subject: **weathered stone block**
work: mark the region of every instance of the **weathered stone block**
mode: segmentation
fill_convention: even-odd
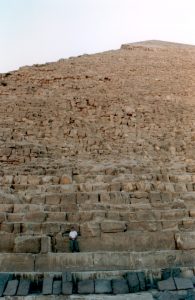
[[[145,291],[146,289],[146,278],[144,272],[137,272],[137,276],[139,281],[139,286],[141,291]]]
[[[78,284],[78,294],[94,294],[94,281],[92,280],[81,280],[83,281],[79,281]]]
[[[111,280],[102,279],[98,279],[96,280],[95,281],[95,293],[98,294],[108,294],[112,293],[112,291]]]
[[[53,290],[53,277],[47,277],[49,278],[44,278],[43,283],[42,290],[42,294],[45,295],[51,295]]]
[[[126,230],[126,223],[123,221],[105,221],[101,222],[101,231],[106,233],[123,232]]]
[[[169,291],[172,290],[176,290],[175,282],[174,281],[172,277],[169,277],[171,278],[161,281],[157,282],[158,288],[160,291],[164,291],[165,290]]]
[[[187,232],[183,233],[177,233],[175,234],[175,238],[177,246],[178,249],[187,250],[195,249],[195,233],[193,232]]]
[[[0,233],[0,252],[12,252],[14,247],[14,235],[11,233]]]
[[[25,279],[21,279],[19,283],[18,289],[17,292],[17,296],[27,296],[29,294],[30,286],[30,280]]]
[[[4,291],[8,281],[10,278],[8,277],[10,277],[8,273],[0,273],[0,297],[2,297]]]
[[[129,293],[129,289],[127,281],[123,279],[114,279],[113,278],[112,283],[113,294],[125,294]]]
[[[71,295],[73,292],[73,282],[71,281],[63,281],[62,284],[62,294],[65,295]]]
[[[51,237],[47,236],[43,236],[42,238],[41,236],[41,253],[46,253],[51,252]]]
[[[139,284],[139,280],[137,274],[138,273],[132,272],[128,272],[127,275],[127,280],[129,288],[129,291],[132,293],[139,292],[140,289]]]
[[[18,253],[39,253],[41,249],[41,237],[25,236],[19,236],[15,238],[15,242],[14,251]]]
[[[53,294],[56,295],[60,295],[62,292],[62,281],[60,280],[54,280],[53,283]]]
[[[173,278],[175,282],[175,284],[177,289],[180,290],[193,289],[194,287],[191,279],[185,278],[181,278],[175,277]]]
[[[16,292],[18,287],[19,281],[17,280],[11,280],[9,281],[8,282],[6,288],[3,294],[5,296],[12,296],[16,295]]]

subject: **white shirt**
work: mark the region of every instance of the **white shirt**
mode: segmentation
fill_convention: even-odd
[[[77,231],[73,230],[71,232],[70,230],[69,237],[72,239],[76,239],[78,235]]]

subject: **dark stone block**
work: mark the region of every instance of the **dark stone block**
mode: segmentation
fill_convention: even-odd
[[[191,279],[185,278],[180,278],[174,277],[175,284],[177,289],[179,290],[192,289],[194,288],[192,287],[194,287],[192,282]]]
[[[195,300],[195,291],[189,290],[187,291],[187,295],[185,300]]]
[[[175,282],[174,281],[172,277],[170,277],[170,278],[166,280],[160,281],[157,283],[158,287],[158,289],[162,291],[165,290],[169,291],[170,290],[176,290]]]
[[[170,277],[179,277],[181,272],[179,268],[167,268],[163,270],[162,273],[162,279],[165,280],[169,278]]]
[[[70,281],[63,281],[62,284],[62,294],[67,295],[71,295],[73,292],[73,283]]]
[[[112,293],[112,289],[111,282],[110,280],[102,279],[99,279],[95,280],[95,293],[98,294],[108,294]]]
[[[128,272],[127,275],[127,280],[129,288],[129,291],[132,293],[139,292],[140,287],[139,283],[139,279],[138,278],[137,273],[133,272]]]
[[[53,278],[51,278],[47,277],[49,278],[44,278],[43,282],[42,293],[44,295],[50,295],[52,294],[53,286]]]
[[[17,296],[27,296],[29,294],[30,286],[30,280],[25,279],[21,279],[19,283],[18,289],[17,292]]]
[[[62,281],[60,280],[55,280],[53,283],[53,294],[56,295],[60,295],[62,292]]]
[[[9,273],[0,273],[0,297],[2,297],[4,290],[8,281],[9,280],[11,279]]]
[[[139,286],[141,291],[145,291],[146,289],[146,280],[145,273],[143,272],[137,272],[137,276],[139,281]]]
[[[71,282],[72,280],[72,276],[71,272],[63,272],[62,275],[62,279],[63,283],[65,281]]]
[[[79,281],[78,284],[78,293],[81,294],[93,294],[94,292],[94,281],[92,280],[81,280],[83,281]]]
[[[129,293],[129,289],[128,285],[127,280],[123,279],[114,279],[113,278],[112,283],[113,294],[125,294]]]
[[[167,291],[164,292],[163,291],[157,299],[160,300],[180,300],[181,298],[179,296]]]
[[[9,282],[8,280],[7,286],[3,294],[5,296],[14,296],[16,294],[19,282],[18,280],[10,280]]]

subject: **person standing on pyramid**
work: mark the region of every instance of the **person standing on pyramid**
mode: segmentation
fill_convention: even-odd
[[[71,228],[71,230],[69,234],[69,241],[70,249],[72,253],[76,252],[80,252],[79,249],[78,240],[77,242],[78,233],[73,225]]]

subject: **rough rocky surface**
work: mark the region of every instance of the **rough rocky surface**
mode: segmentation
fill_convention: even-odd
[[[119,268],[135,269],[152,266],[160,267],[187,266],[194,265],[195,191],[195,84],[195,46],[153,41],[124,45],[118,50],[92,55],[85,55],[42,65],[21,68],[16,71],[0,75],[0,261],[1,271],[62,271],[66,268],[94,269]],[[68,234],[72,225],[79,231],[80,254],[69,254]],[[57,291],[60,284],[55,282]]]

